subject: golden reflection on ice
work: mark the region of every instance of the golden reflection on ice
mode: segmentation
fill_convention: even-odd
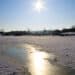
[[[29,62],[28,66],[29,64],[29,69],[32,74],[33,75],[47,75],[45,73],[47,69],[46,67],[47,65],[44,59],[44,58],[49,57],[47,56],[49,55],[44,52],[38,51],[38,49],[33,46],[29,45],[26,45],[25,48],[28,49],[28,55],[30,64]],[[44,71],[45,71],[45,72],[44,73]]]
[[[28,50],[29,64],[28,62],[29,70],[30,71],[32,75],[68,75],[64,73],[66,72],[64,71],[63,70],[63,69],[53,63],[52,63],[54,58],[55,58],[55,55],[46,53],[46,52],[39,51],[38,48],[33,47],[35,46],[28,46],[30,45],[26,46]],[[51,60],[52,62],[50,62]]]
[[[46,71],[46,63],[44,59],[44,57],[47,55],[45,53],[37,51],[36,50],[33,54],[32,52],[31,59],[32,59],[31,62],[32,63],[31,66],[32,71],[33,75],[44,75],[46,73],[43,71]]]

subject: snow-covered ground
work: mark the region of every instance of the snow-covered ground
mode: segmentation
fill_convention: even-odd
[[[8,49],[8,47],[15,46],[16,45],[20,45],[18,46],[22,45],[21,46],[25,44],[31,44],[41,48],[42,51],[46,51],[46,52],[55,54],[57,56],[57,60],[58,64],[60,64],[66,66],[71,67],[75,69],[75,36],[62,36],[64,37],[56,36],[19,36],[21,37],[17,36],[0,36],[0,50],[2,55],[3,51]],[[5,63],[5,60],[2,60],[2,57],[0,57],[0,64],[1,64],[5,64],[1,61],[4,61]],[[18,65],[17,63],[16,68]],[[0,65],[0,66],[1,67],[3,66]],[[11,66],[10,67],[11,69]]]

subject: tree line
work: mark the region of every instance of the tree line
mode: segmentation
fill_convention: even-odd
[[[29,35],[55,35],[64,36],[75,35],[74,31],[75,33],[75,26],[72,27],[67,29],[68,28],[65,28],[61,30],[57,29],[58,30],[48,30],[36,31],[28,31],[30,30],[26,31],[12,31],[8,32],[0,31],[0,35],[5,36],[12,36],[10,35],[16,36]]]

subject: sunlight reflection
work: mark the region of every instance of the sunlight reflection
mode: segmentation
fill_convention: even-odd
[[[47,61],[49,60],[45,60],[46,58],[49,59],[51,57],[52,59],[53,56],[52,55],[50,56],[48,53],[37,50],[39,49],[34,47],[35,46],[26,45],[26,46],[28,50],[28,53],[29,57],[28,55],[30,62],[30,63],[29,67],[30,71],[32,74],[33,75],[47,75],[45,74],[49,75],[50,71],[48,70],[52,69],[52,65],[49,65],[51,64]]]
[[[37,52],[33,54],[33,60],[36,71],[35,70],[36,74],[34,75],[42,75],[41,72],[42,74],[42,70],[44,66],[44,62],[43,57],[39,52]],[[38,69],[38,73],[37,71]]]
[[[32,64],[31,65],[32,69],[31,67],[32,73],[34,75],[45,75],[46,69],[47,71],[46,66],[48,69],[46,61],[43,59],[49,56],[43,52],[36,51],[35,50],[33,54],[32,52],[31,59],[32,59],[31,62]]]
[[[29,71],[30,71],[32,75],[67,75],[64,70],[65,69],[63,69],[59,66],[56,64],[55,65],[56,62],[54,60],[56,56],[54,54],[41,51],[37,50],[40,49],[34,46],[28,45],[26,45],[26,46],[28,50],[26,51],[28,51],[28,55],[29,63],[28,62]]]

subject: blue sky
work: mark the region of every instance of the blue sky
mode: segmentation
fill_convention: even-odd
[[[55,29],[59,28],[59,29],[67,27],[72,27],[70,26],[75,25],[75,0],[0,0],[0,29],[3,29],[7,31],[8,30],[28,30],[26,29],[35,30],[49,29],[53,30],[51,29]],[[41,8],[40,14],[38,11],[34,10],[33,4],[36,4],[37,1],[41,1],[45,3],[44,4],[43,6],[46,8],[43,10]]]

